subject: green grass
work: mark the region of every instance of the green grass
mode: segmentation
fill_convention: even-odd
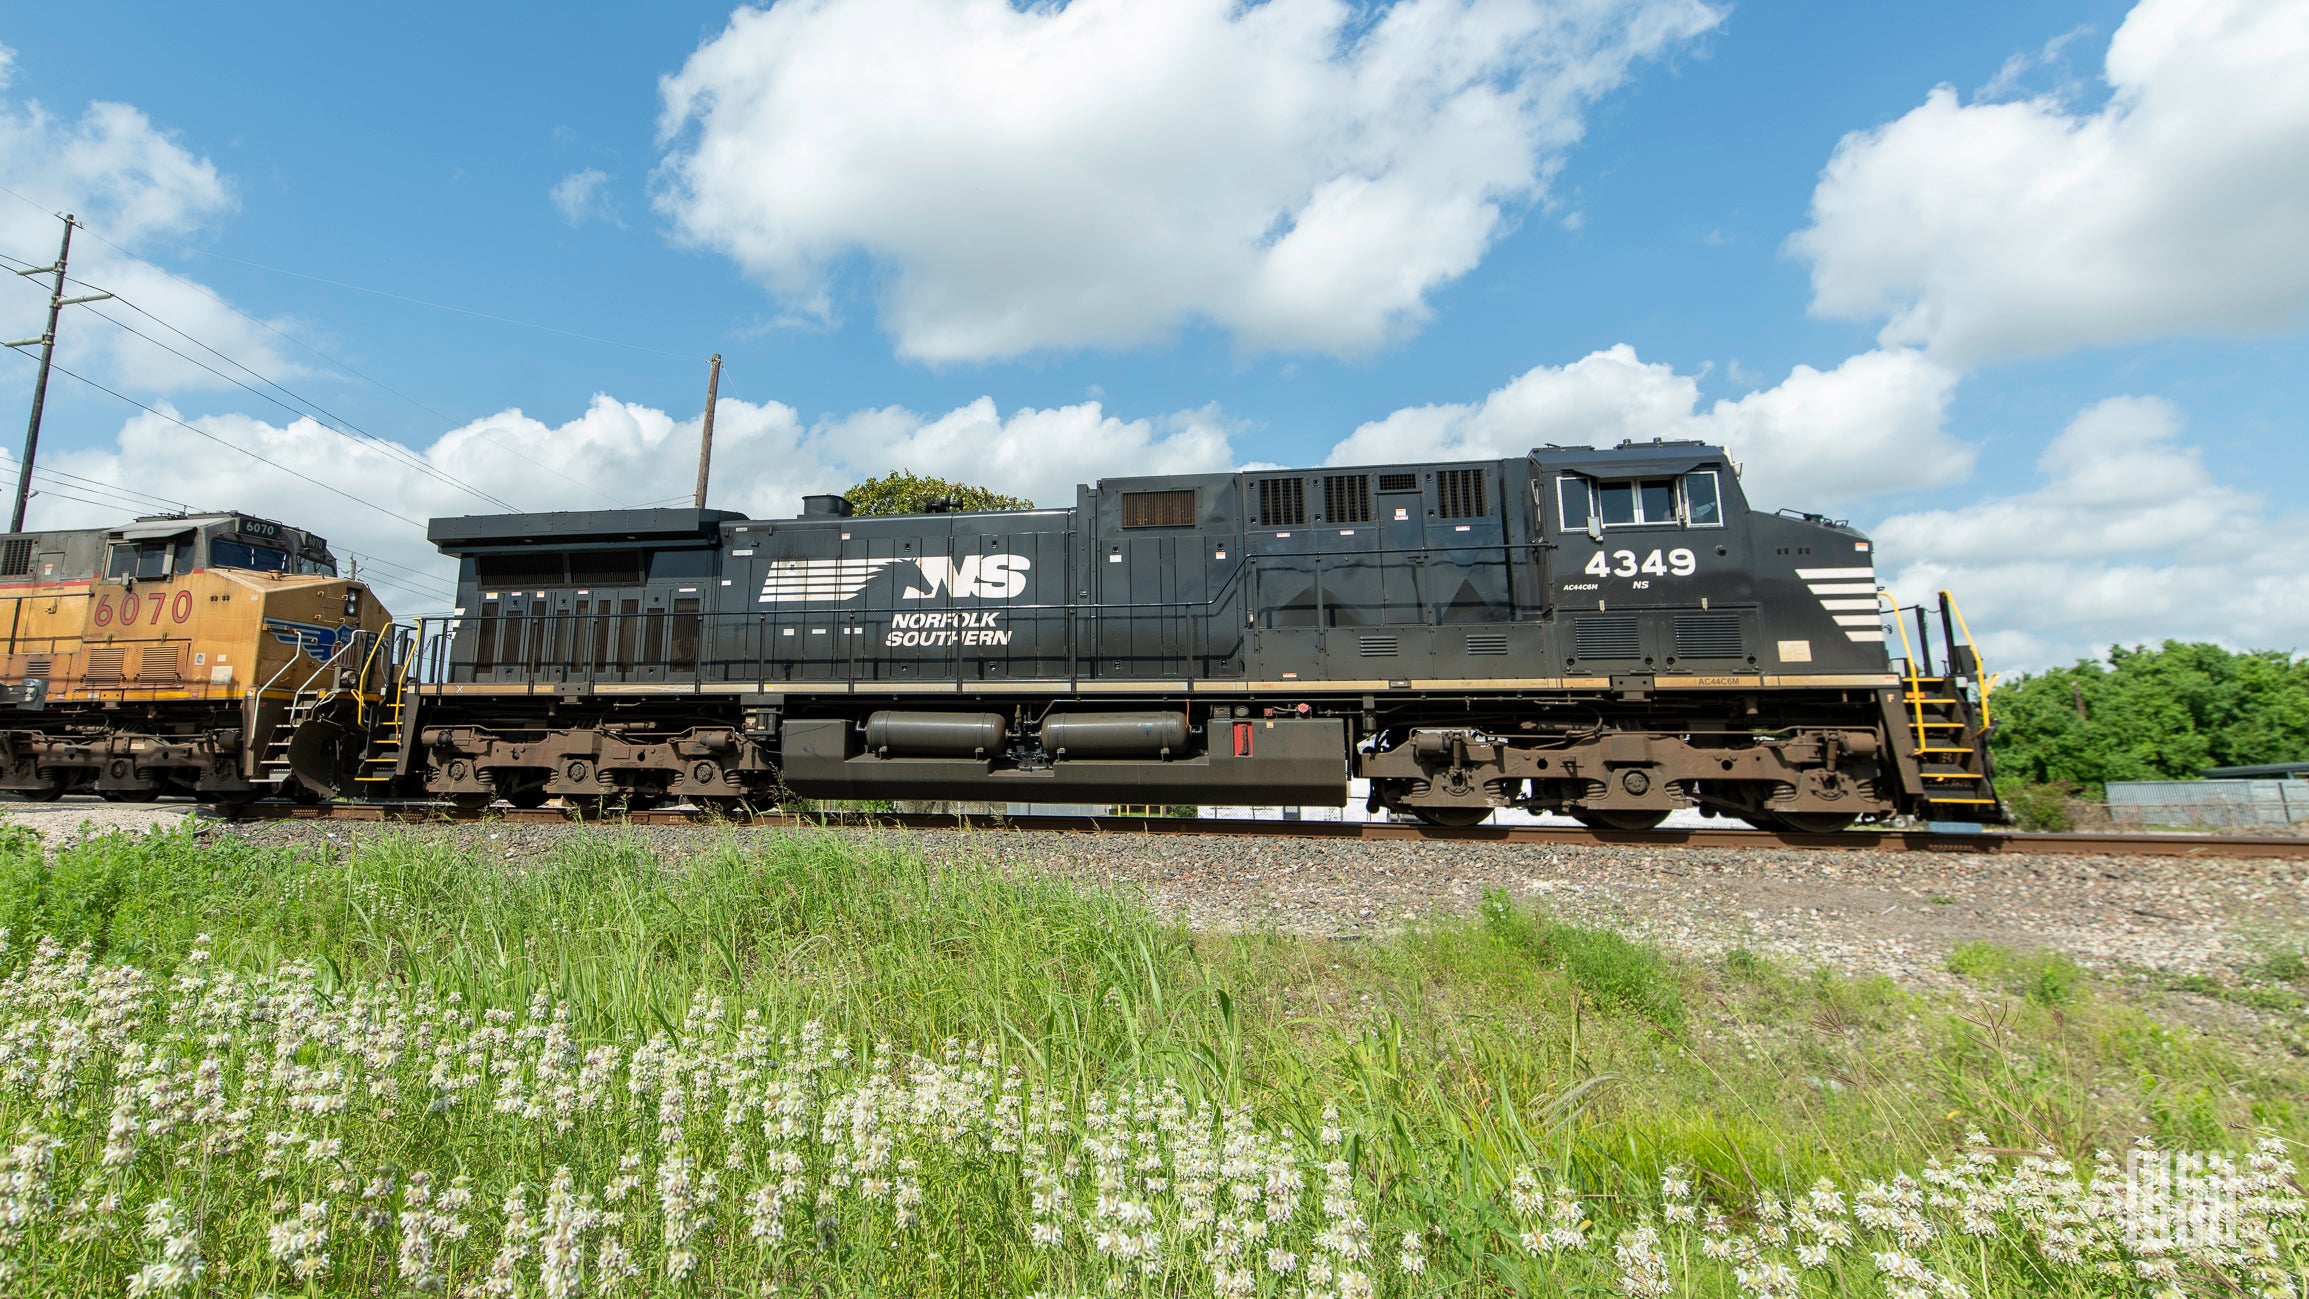
[[[604,828],[520,863],[418,837],[371,839],[335,856],[174,834],[96,839],[49,855],[24,831],[0,832],[0,975],[23,971],[38,936],[147,973],[159,997],[171,978],[272,972],[361,1023],[401,1021],[495,1011],[535,1030],[507,1077],[543,1088],[540,1005],[559,1003],[571,1042],[631,1054],[656,1038],[747,1078],[810,1031],[853,1054],[813,1075],[810,1106],[879,1091],[916,1052],[1059,1098],[1085,1124],[1094,1098],[1169,1096],[1164,1143],[1228,1114],[1299,1157],[1313,1204],[1328,1157],[1345,1159],[1376,1253],[1361,1266],[1402,1292],[1586,1293],[1618,1274],[1609,1247],[1535,1256],[1515,1243],[1525,1224],[1508,1202],[1519,1170],[1577,1197],[1601,1245],[1672,1208],[1661,1177],[1681,1169],[1739,1231],[1756,1229],[1759,1197],[1793,1198],[1824,1176],[1847,1188],[1912,1172],[1968,1143],[2082,1159],[2145,1137],[2172,1148],[2242,1150],[2257,1133],[2309,1138],[2309,1075],[2298,1057],[2175,1028],[2063,956],[1965,944],[1947,962],[1986,998],[1935,997],[1738,952],[1704,963],[1486,896],[1477,916],[1374,942],[1331,942],[1270,932],[1197,935],[1162,922],[1134,899],[917,853],[867,834],[731,835],[674,867],[637,838]],[[536,1214],[557,1168],[570,1168],[577,1194],[605,1194],[624,1158],[639,1160],[643,1202],[674,1148],[729,1171],[696,1289],[733,1294],[767,1279],[807,1293],[1211,1292],[1205,1257],[1152,1280],[1079,1242],[1038,1252],[1023,1239],[1031,1159],[899,1124],[898,1150],[927,1197],[917,1230],[846,1190],[775,1249],[750,1242],[739,1202],[762,1176],[756,1151],[718,1124],[728,1100],[703,1081],[670,1129],[646,1090],[618,1090],[568,1132],[478,1109],[436,1114],[409,1099],[429,1086],[422,1059],[404,1060],[399,1107],[366,1097],[337,1128],[349,1173],[304,1167],[258,1182],[248,1150],[106,1174],[94,1161],[125,1066],[92,1057],[82,1089],[60,1101],[13,1077],[0,1043],[0,1122],[67,1136],[60,1162],[123,1191],[131,1219],[162,1194],[213,1205],[201,1231],[213,1294],[295,1289],[263,1242],[298,1177],[297,1202],[328,1202],[337,1282],[397,1293],[390,1236],[340,1184],[387,1167],[473,1177],[477,1205],[498,1205],[517,1183]],[[187,1070],[206,1053],[253,1088],[282,1057],[314,1071],[358,1042],[282,1043],[253,1011],[216,1037],[155,1018],[130,1035]],[[160,1247],[127,1229],[84,1248],[50,1235],[30,1265],[47,1293],[112,1293]],[[1974,1293],[2101,1293],[2012,1246],[1969,1259]],[[1699,1255],[1688,1225],[1665,1237],[1681,1288],[1732,1295],[1733,1265]],[[1422,1233],[1426,1270],[1415,1274],[1391,1258],[1404,1231]],[[1877,1293],[1866,1261],[1821,1293]],[[492,1257],[477,1245],[452,1282],[478,1281]],[[1260,1272],[1260,1294],[1304,1281]]]
[[[1998,945],[1981,941],[1969,941],[1956,944],[1946,961],[1949,971],[2017,993],[2040,1006],[2064,1006],[2076,1000],[2087,976],[2080,966],[2064,954],[2046,949],[2021,954]]]

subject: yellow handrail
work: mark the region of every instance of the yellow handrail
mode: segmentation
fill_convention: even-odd
[[[1951,592],[1944,590],[1938,593],[1948,606],[1964,636],[1966,645],[1973,653],[1977,678],[1980,683],[1980,718],[1981,730],[1984,734],[1990,729],[1991,721],[1989,697],[1997,679],[1994,675],[1987,673],[1973,636],[1957,602]]]
[[[356,704],[356,726],[366,722],[367,698],[364,688],[370,679],[370,672],[376,657],[393,629],[389,625],[380,631],[374,639],[356,677],[354,692]]]
[[[1917,670],[1917,661],[1913,646],[1907,635],[1905,621],[1900,615],[1900,607],[1890,591],[1880,587],[1877,593],[1881,602],[1890,606],[1894,626],[1902,645],[1907,676],[1906,699],[1913,710],[1917,747],[1920,751],[1929,745],[1923,707],[1922,679]]]

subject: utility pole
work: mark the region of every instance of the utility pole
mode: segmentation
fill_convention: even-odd
[[[17,273],[29,277],[52,272],[55,276],[45,333],[37,338],[12,341],[0,345],[17,348],[40,344],[41,354],[9,532],[23,532],[24,523],[59,317],[64,306],[110,299],[114,295],[102,292],[66,298],[64,292],[67,279],[66,270],[71,240],[76,221],[74,214],[64,213],[64,230],[58,258],[52,267],[28,269]]]
[[[695,508],[702,510],[706,507],[714,424],[722,357],[719,353],[711,355],[709,383],[702,424],[698,474],[695,492]]]

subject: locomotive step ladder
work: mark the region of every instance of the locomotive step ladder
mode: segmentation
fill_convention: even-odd
[[[309,720],[324,698],[322,692],[301,688],[295,692],[281,722],[274,727],[259,767],[259,780],[273,783],[285,791],[291,778],[292,766],[290,759],[291,746],[298,729]]]
[[[406,629],[395,625],[382,634],[360,633],[338,644],[290,693],[288,708],[270,734],[259,768],[259,778],[288,791],[294,779],[300,734],[323,714],[328,730],[340,735],[348,721],[360,738],[360,754],[351,776],[357,782],[389,781],[398,771],[403,716],[403,677],[411,657],[406,654]],[[266,687],[270,690],[288,670],[286,666]]]
[[[390,634],[391,644],[385,648],[385,659],[376,672],[379,693],[375,702],[365,707],[361,719],[368,739],[353,779],[364,785],[384,785],[402,774],[408,716],[407,710],[418,657],[411,649],[411,628],[395,625]]]
[[[1938,610],[1945,665],[1937,672],[1932,661],[1931,629],[1924,606],[1914,607],[1916,635],[1912,642],[1903,609],[1891,610],[1906,656],[1902,663],[1900,704],[1911,752],[1922,787],[1919,799],[1928,817],[1953,821],[2001,821],[2001,805],[1995,791],[1988,740],[1992,727],[1989,697],[1996,678],[1983,673],[1977,648],[1951,592],[1938,592]]]

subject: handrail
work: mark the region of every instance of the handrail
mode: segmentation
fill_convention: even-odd
[[[1904,656],[1903,662],[1907,680],[1904,695],[1914,714],[1913,726],[1919,751],[1929,746],[1928,729],[1925,723],[1922,685],[1924,679],[1917,672],[1917,657],[1896,599],[1889,590],[1880,587],[1877,592],[1880,602],[1890,606],[1893,624],[1900,638]]]
[[[1957,624],[1964,634],[1966,647],[1972,652],[1976,677],[1980,683],[1980,729],[1984,735],[1991,729],[1990,695],[1996,683],[1997,677],[1987,672],[1973,636],[1956,600],[1951,591],[1943,590],[1938,593],[1954,617]]]

